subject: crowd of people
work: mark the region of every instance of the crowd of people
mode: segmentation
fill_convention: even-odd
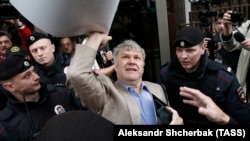
[[[230,17],[232,10],[218,15],[217,22],[218,32],[215,36],[219,39],[220,43],[216,49],[222,62],[210,59],[207,50],[207,42],[204,41],[205,35],[199,27],[185,27],[178,32],[172,46],[175,50],[175,57],[161,66],[157,83],[143,80],[146,55],[144,48],[132,39],[127,39],[118,44],[113,50],[109,50],[108,44],[113,38],[106,33],[92,32],[83,41],[76,37],[56,37],[58,44],[46,33],[32,30],[18,19],[11,22],[15,27],[22,42],[18,43],[14,42],[11,34],[4,30],[0,31],[0,125],[0,140],[9,141],[31,141],[39,139],[40,133],[46,132],[44,127],[51,123],[50,119],[54,121],[55,117],[76,111],[86,113],[81,115],[95,115],[100,121],[101,117],[106,125],[161,125],[165,124],[172,125],[241,125],[250,124],[250,110],[249,106],[250,86],[249,62],[250,56],[250,20],[248,20],[234,31]],[[245,37],[243,41],[238,41],[234,35],[239,32]],[[160,107],[155,105],[161,103]],[[42,138],[46,138],[43,133]]]

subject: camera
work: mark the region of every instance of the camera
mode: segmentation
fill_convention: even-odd
[[[211,25],[211,23],[209,19],[209,17],[217,16],[217,11],[213,10],[212,9],[211,5],[217,4],[221,4],[219,3],[223,2],[223,0],[189,0],[189,2],[199,5],[202,5],[204,8],[204,10],[200,12],[199,13],[198,18],[199,18],[201,22],[201,26],[204,27],[209,27],[207,26]]]
[[[0,20],[3,20],[16,19],[20,16],[19,12],[17,11],[15,7],[10,4],[8,0],[0,0]]]
[[[234,11],[235,12],[231,13],[231,20],[233,23],[240,22],[244,21],[245,17],[244,19],[244,15],[245,14],[241,13]]]
[[[208,31],[205,31],[204,34],[206,38],[204,39],[208,38],[211,40],[206,40],[207,42],[207,48],[209,52],[209,56],[208,57],[213,60],[215,59],[215,51],[218,47],[218,42],[220,42],[220,38],[216,39],[218,38],[214,38],[216,37],[212,35],[214,34]]]
[[[209,27],[207,26],[211,25],[211,23],[208,18],[211,17],[216,16],[217,15],[217,11],[202,11],[200,12],[199,13],[198,17],[200,20],[203,28],[204,27]]]

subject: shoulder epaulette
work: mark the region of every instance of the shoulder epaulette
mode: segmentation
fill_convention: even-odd
[[[233,72],[231,67],[227,66],[223,66],[222,64],[221,70],[222,70],[227,73],[231,75],[232,75]]]
[[[227,71],[230,72],[232,71],[232,68],[231,67],[227,67]]]
[[[232,72],[232,68],[228,66],[223,66],[222,64],[222,68],[221,66],[222,70],[224,70],[230,73]]]

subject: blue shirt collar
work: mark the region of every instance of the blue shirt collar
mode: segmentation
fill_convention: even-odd
[[[134,88],[132,88],[129,86],[118,80],[118,82],[123,88],[129,92],[133,89]],[[147,91],[149,91],[147,87],[143,81],[142,80],[142,84],[140,85],[142,85],[141,90],[143,90],[143,89]]]

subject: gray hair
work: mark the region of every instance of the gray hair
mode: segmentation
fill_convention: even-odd
[[[113,59],[115,63],[117,61],[117,57],[120,50],[124,49],[125,50],[132,50],[137,51],[142,53],[140,54],[142,54],[144,61],[146,57],[145,52],[145,51],[139,44],[132,40],[124,40],[124,41],[116,46],[113,50],[113,55],[114,53]]]

